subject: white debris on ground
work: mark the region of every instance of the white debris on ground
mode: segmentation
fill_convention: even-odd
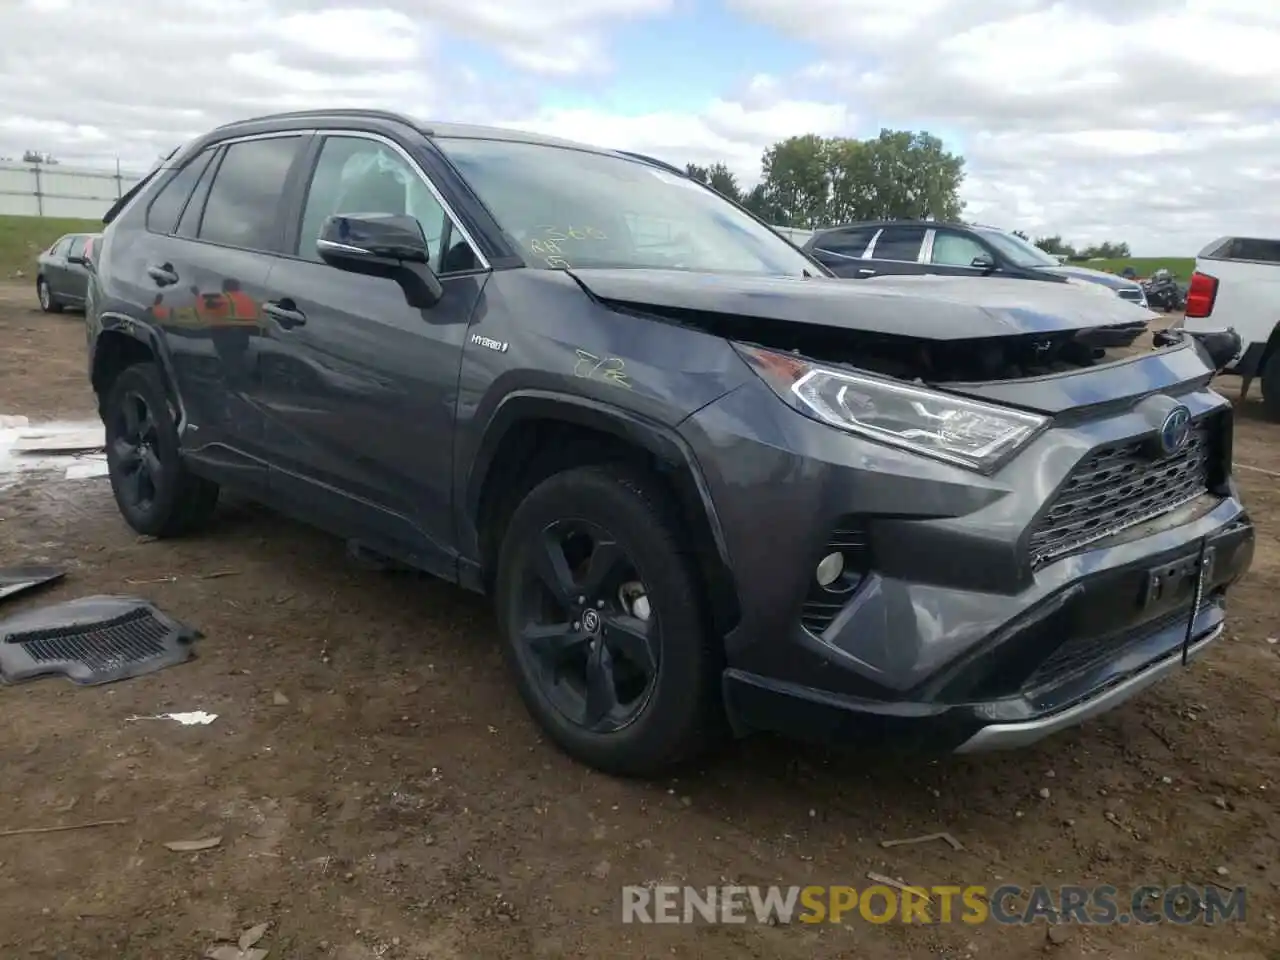
[[[59,472],[67,479],[85,479],[107,475],[103,424],[94,421],[30,423],[27,417],[18,415],[0,415],[0,489],[15,485],[23,474]]]

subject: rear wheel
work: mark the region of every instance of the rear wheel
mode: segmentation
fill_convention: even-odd
[[[54,298],[47,282],[42,276],[37,282],[37,292],[40,305],[43,312],[50,313],[61,313],[64,309],[63,305]]]
[[[174,414],[157,368],[153,363],[138,363],[123,370],[111,385],[103,407],[109,475],[117,505],[126,522],[139,533],[159,537],[171,537],[194,531],[206,523],[217,504],[218,486],[189,472],[181,458]]]
[[[542,482],[515,508],[502,545],[495,589],[506,654],[527,707],[555,742],[574,758],[609,773],[651,776],[695,755],[711,743],[719,727],[718,664],[704,624],[697,575],[681,533],[683,526],[658,487],[642,474],[619,465],[574,468]]]
[[[1272,352],[1260,374],[1262,395],[1265,412],[1270,420],[1280,422],[1280,350]]]

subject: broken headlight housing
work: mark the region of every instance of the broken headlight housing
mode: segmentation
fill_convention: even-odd
[[[800,357],[737,343],[734,347],[783,400],[804,414],[832,426],[886,444],[985,473],[990,472],[1026,443],[1049,422],[1043,416],[947,394],[921,386],[817,364]]]

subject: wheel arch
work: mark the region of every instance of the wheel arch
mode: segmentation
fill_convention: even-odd
[[[153,362],[157,365],[161,380],[177,408],[181,425],[182,406],[162,350],[160,335],[154,329],[131,318],[109,314],[101,317],[101,328],[94,339],[90,380],[101,407],[112,384],[121,371],[132,365],[142,362]]]
[[[523,494],[560,469],[591,462],[632,461],[654,473],[663,482],[687,523],[709,603],[713,627],[721,637],[735,625],[741,612],[723,532],[704,477],[688,444],[670,427],[617,407],[587,398],[544,391],[518,391],[503,398],[488,421],[461,492],[460,539],[463,557],[476,557],[474,569],[463,577],[478,589],[487,590],[491,583],[501,528]]]

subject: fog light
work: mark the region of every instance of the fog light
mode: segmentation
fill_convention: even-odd
[[[844,558],[842,552],[833,552],[824,557],[816,567],[815,576],[818,583],[823,587],[827,587],[834,583],[842,574],[844,567]]]

